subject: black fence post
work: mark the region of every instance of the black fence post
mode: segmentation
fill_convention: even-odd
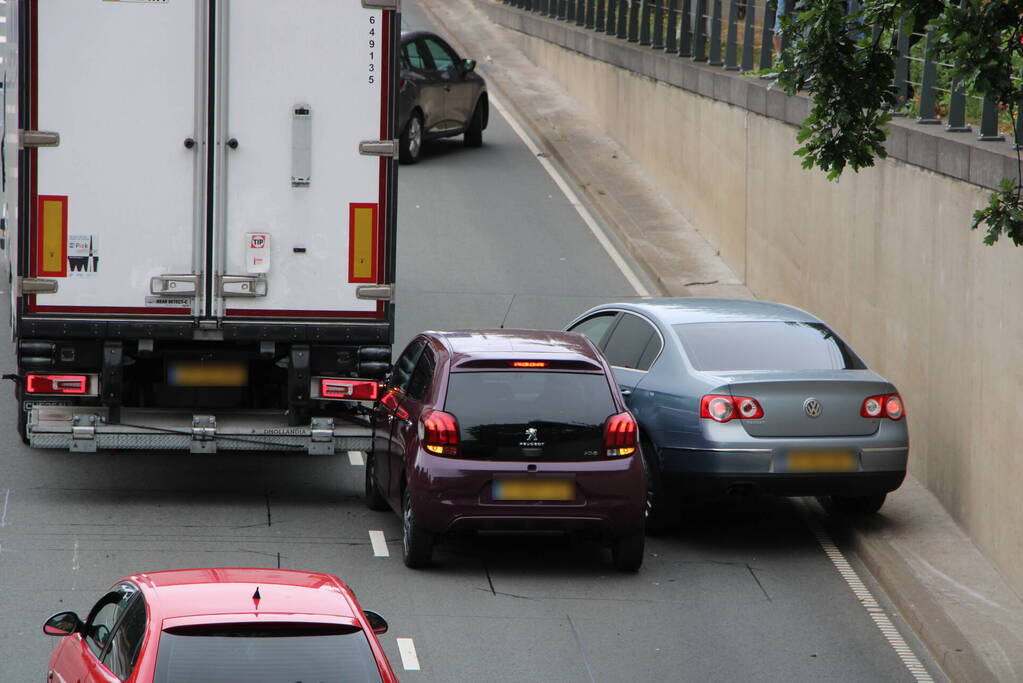
[[[628,42],[639,42],[639,19],[640,17],[639,10],[641,3],[646,0],[629,0],[629,6],[628,29]]]
[[[680,26],[679,49],[679,56],[687,58],[692,57],[692,28],[693,24],[692,11],[692,0],[682,0],[682,8],[679,19]]]
[[[616,18],[617,14],[618,0],[607,0],[607,13],[605,23],[605,33],[608,35],[614,35],[616,28]]]
[[[1004,141],[1005,137],[999,133],[998,126],[998,109],[997,104],[993,99],[986,97],[983,102],[981,115],[980,132],[977,140],[986,141]]]
[[[696,9],[693,21],[693,55],[692,59],[695,61],[707,61],[707,57],[706,50],[707,46],[706,25],[706,12],[707,0],[696,0]]]
[[[639,45],[651,45],[651,31],[650,0],[641,0],[640,4]]]
[[[609,3],[604,0],[597,0],[597,4],[595,16],[595,22],[594,27],[597,32],[604,32],[607,18],[607,8]]]
[[[587,2],[592,2],[592,0],[576,0],[575,23],[578,26],[584,26],[585,20],[586,6]]]
[[[618,17],[616,29],[616,37],[620,39],[628,39],[627,27],[629,16],[629,9],[631,4],[631,0],[620,0],[618,7]]]
[[[753,70],[754,60],[754,47],[756,8],[754,2],[748,1],[747,3],[744,27],[743,50],[741,66],[741,71],[746,72]]]
[[[667,13],[666,30],[665,51],[668,53],[676,53],[678,49],[677,35],[678,31],[677,0],[667,0]]]
[[[936,114],[936,95],[935,90],[937,74],[937,66],[933,54],[934,30],[927,30],[924,63],[922,71],[920,101],[919,105],[917,123],[922,124],[941,124],[941,119]]]
[[[721,26],[722,9],[721,0],[712,0],[713,4],[712,7],[710,27],[711,28],[710,41],[710,54],[708,64],[714,66],[722,66],[723,62],[721,58]]]
[[[725,70],[736,71],[739,69],[737,61],[738,41],[737,31],[738,17],[738,0],[729,0],[729,7],[727,23],[725,65]]]
[[[896,45],[897,53],[895,67],[895,80],[893,84],[898,101],[892,115],[898,117],[905,116],[904,108],[908,105],[909,94],[908,71],[908,64],[909,36],[907,32],[908,19],[904,16],[899,22]]]
[[[595,25],[595,19],[596,5],[604,0],[587,0],[586,5],[585,20],[584,25],[586,28],[593,29]]]
[[[651,48],[660,50],[664,48],[664,0],[655,0],[653,10],[653,34],[651,38]]]
[[[771,67],[773,63],[773,39],[774,33],[773,26],[776,16],[776,8],[774,0],[769,0],[765,6],[765,12],[764,21],[761,34],[761,47],[759,63],[759,69],[767,69]]]

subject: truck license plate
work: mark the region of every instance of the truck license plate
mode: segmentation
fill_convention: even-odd
[[[246,386],[248,382],[248,368],[245,362],[201,362],[183,361],[169,364],[168,373],[168,383],[174,386],[189,387],[237,387]]]

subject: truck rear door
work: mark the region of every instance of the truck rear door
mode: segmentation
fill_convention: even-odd
[[[357,297],[357,287],[392,282],[388,254],[392,246],[394,166],[390,159],[360,153],[360,142],[392,139],[390,76],[395,12],[364,8],[358,0],[39,0],[25,4],[31,35],[31,129],[60,133],[60,146],[31,150],[30,277],[58,280],[58,292],[28,296],[27,314],[154,316],[191,320],[204,328],[299,319],[386,321],[390,313],[385,301]]]

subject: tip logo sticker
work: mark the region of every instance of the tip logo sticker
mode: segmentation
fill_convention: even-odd
[[[246,233],[247,244],[246,265],[247,273],[252,274],[268,273],[270,266],[270,235],[265,233]]]
[[[78,276],[89,276],[98,274],[99,255],[96,236],[91,235],[69,235],[68,240],[67,258],[69,275],[73,277]]]

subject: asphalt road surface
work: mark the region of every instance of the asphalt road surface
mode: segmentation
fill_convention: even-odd
[[[116,577],[140,571],[203,566],[275,566],[336,573],[352,586],[365,607],[385,614],[392,629],[381,639],[400,678],[410,681],[916,681],[810,531],[806,515],[819,515],[817,506],[797,500],[762,500],[691,507],[674,533],[648,540],[646,564],[637,575],[617,574],[598,545],[555,538],[492,537],[446,543],[438,549],[434,569],[408,571],[400,561],[400,526],[396,514],[368,512],[361,502],[363,468],[346,455],[324,458],[301,455],[75,454],[26,448],[16,437],[16,407],[9,384],[0,408],[0,678],[3,683],[43,681],[52,640],[41,633],[41,624],[50,613],[71,608],[83,615]],[[420,165],[402,168],[400,190],[398,348],[420,329],[487,326],[558,327],[593,303],[636,294],[569,202],[503,118],[494,111],[482,149],[465,149],[458,139],[427,146]],[[944,680],[852,555],[849,561],[937,680]],[[406,2],[405,28],[428,28],[429,22]],[[400,653],[396,638],[411,638],[420,670],[406,653]],[[374,551],[369,531],[382,531],[389,556]],[[14,368],[12,348],[0,346],[0,369]]]

